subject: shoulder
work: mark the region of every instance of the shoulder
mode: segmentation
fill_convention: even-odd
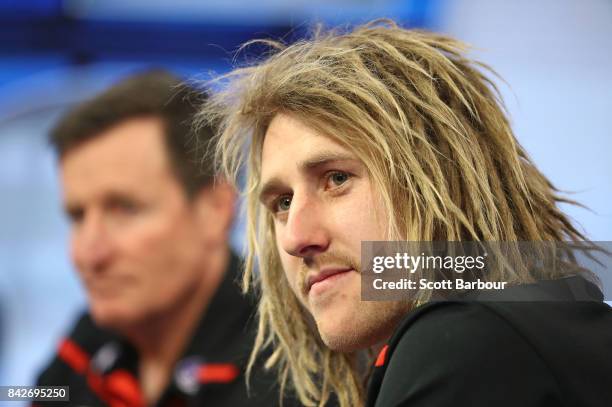
[[[60,339],[57,345],[55,353],[51,356],[51,360],[42,370],[37,380],[37,385],[54,385],[65,383],[71,377],[81,376],[86,368],[89,364],[92,356],[106,343],[114,338],[114,335],[96,326],[88,313],[83,313],[77,320],[68,334]]]
[[[513,327],[513,326],[483,305],[478,303],[440,303],[428,305],[418,310],[402,323],[391,343],[390,362],[389,368],[402,364],[407,358],[411,361],[410,365],[416,367],[422,364],[430,364],[434,362],[442,367],[460,366],[466,370],[471,366],[481,366],[484,362],[494,360],[500,361],[520,350],[532,352]]]
[[[510,323],[482,304],[476,303],[447,303],[430,304],[413,311],[402,323],[390,343],[388,354],[388,361],[378,398],[385,405],[398,405],[404,402],[412,401],[419,407],[418,400],[424,400],[427,406],[445,405],[459,397],[460,401],[474,405],[510,405],[503,402],[521,403],[520,393],[531,391],[523,385],[529,382],[549,382],[541,388],[556,388],[552,378],[548,379],[547,368],[537,353]],[[516,386],[521,390],[512,396],[500,398],[499,390],[508,390]]]
[[[521,342],[510,323],[493,312],[483,304],[475,303],[448,302],[442,303],[429,304],[415,311],[404,320],[391,341],[393,359],[398,360],[410,354],[410,360],[420,359],[424,357],[415,355],[411,351],[417,343],[422,351],[430,350],[437,355],[443,354],[448,357],[465,362],[485,358],[488,353],[503,354],[507,352],[499,352],[499,345],[505,341],[514,348]]]

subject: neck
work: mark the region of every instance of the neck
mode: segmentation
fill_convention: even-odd
[[[153,403],[158,400],[169,383],[175,364],[181,356],[215,293],[223,278],[229,255],[229,251],[226,247],[223,251],[209,257],[210,260],[202,272],[202,277],[198,286],[171,309],[156,317],[147,320],[125,333],[128,339],[136,349],[139,356],[139,375],[141,387],[147,404]]]

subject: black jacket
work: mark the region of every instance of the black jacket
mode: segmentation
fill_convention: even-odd
[[[235,280],[239,266],[237,258],[232,257],[230,268],[202,318],[190,343],[177,364],[171,381],[156,406],[161,407],[214,406],[266,407],[279,405],[279,393],[275,373],[263,373],[262,369],[255,369],[251,377],[250,398],[247,394],[244,372],[253,343],[255,331],[253,303],[242,296]],[[134,348],[121,338],[97,327],[86,313],[78,322],[72,333],[60,343],[57,355],[39,377],[37,385],[70,386],[70,405],[125,407],[143,406],[137,378],[138,356]],[[293,400],[285,399],[284,405],[291,407],[299,405]],[[49,405],[38,402],[33,405]]]
[[[431,302],[414,310],[405,317],[392,337],[379,356],[369,386],[367,406],[372,407],[440,407],[444,406],[503,407],[568,406],[597,407],[612,406],[612,309],[602,301],[601,291],[579,276],[551,282],[508,288],[505,294],[485,293],[471,295],[467,301]],[[532,301],[508,302],[507,295]],[[590,295],[591,301],[576,301],[576,298],[584,300]]]

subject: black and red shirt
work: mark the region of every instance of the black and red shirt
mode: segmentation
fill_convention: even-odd
[[[417,308],[407,314],[377,358],[368,389],[367,407],[442,407],[459,406],[482,407],[537,407],[560,406],[603,407],[612,406],[612,308],[603,301],[603,296],[596,286],[579,276],[508,288],[501,293],[492,291],[471,293],[461,301],[431,302]]]
[[[229,269],[201,320],[186,350],[176,364],[170,383],[155,406],[162,407],[221,406],[269,407],[279,405],[279,390],[274,372],[265,372],[259,368],[253,370],[248,395],[245,379],[245,369],[254,340],[255,328],[253,321],[254,302],[242,296],[235,280],[240,266],[237,258],[232,256]],[[70,402],[65,405],[124,407],[145,407],[138,379],[138,353],[129,343],[117,335],[96,326],[89,315],[85,314],[80,319],[71,334],[62,340],[54,358],[41,374],[37,382],[38,386],[69,386]],[[282,404],[289,407],[299,405],[295,400],[285,399]],[[44,407],[48,403],[33,403]]]

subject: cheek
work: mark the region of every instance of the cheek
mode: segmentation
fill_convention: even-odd
[[[282,250],[277,250],[278,255],[279,253],[280,260],[284,275],[292,291],[303,304],[306,304],[302,293],[303,287],[303,282],[305,271],[302,267],[302,259],[297,257],[292,256]],[[278,247],[278,239],[277,241],[277,249]]]
[[[164,249],[164,244],[171,241],[172,236],[174,233],[173,229],[175,226],[168,222],[163,222],[156,219],[152,219],[144,223],[140,224],[128,232],[122,233],[118,239],[119,245],[126,254],[138,255],[147,251],[148,256],[155,256],[159,249]]]
[[[297,294],[299,289],[298,282],[299,276],[299,258],[294,257],[280,251],[279,253],[282,267],[285,276],[292,290]]]
[[[188,251],[194,243],[194,227],[190,225],[188,217],[184,214],[167,211],[164,213],[160,213],[145,220],[144,219],[130,230],[119,234],[118,239],[119,245],[127,257],[132,257],[153,262],[159,261],[160,258],[167,257],[173,253],[181,250]]]
[[[193,227],[183,220],[177,218],[174,222],[155,222],[125,235],[120,243],[121,259],[118,263],[119,268],[130,274],[137,284],[132,287],[138,290],[139,294],[133,293],[140,301],[150,303],[166,303],[186,290],[186,286],[194,284],[196,267],[199,263],[202,255],[198,249],[197,239],[193,235]]]
[[[355,246],[360,252],[361,246],[361,241],[386,240],[386,230],[388,222],[388,216],[382,209],[382,205],[375,200],[369,187],[363,186],[344,203],[336,208],[335,215],[337,229],[343,236],[343,240],[351,246]],[[371,197],[368,199],[362,199],[362,197]]]

